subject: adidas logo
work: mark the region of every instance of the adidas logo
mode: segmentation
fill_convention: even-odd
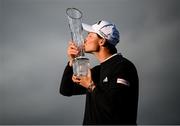
[[[108,77],[104,78],[103,82],[108,82],[108,78],[106,78]]]

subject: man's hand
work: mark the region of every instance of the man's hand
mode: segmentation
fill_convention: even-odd
[[[68,48],[67,49],[67,53],[69,60],[69,65],[72,66],[72,62],[73,60],[78,54],[79,53],[78,48],[75,44],[74,42],[69,42]]]
[[[91,71],[89,68],[88,73],[88,74],[89,75],[85,76],[78,77],[74,75],[72,77],[73,82],[74,82],[81,85],[82,86],[86,88],[87,88],[91,85],[92,81],[93,83],[91,75]]]

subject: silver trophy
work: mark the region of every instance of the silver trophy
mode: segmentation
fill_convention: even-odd
[[[68,18],[69,26],[71,33],[71,38],[72,40],[78,48],[79,52],[78,56],[73,60],[73,74],[77,76],[87,76],[89,67],[89,59],[85,57],[84,44],[83,34],[82,21],[82,12],[79,10],[75,8],[67,8],[66,13]]]

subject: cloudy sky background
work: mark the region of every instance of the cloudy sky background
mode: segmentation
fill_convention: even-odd
[[[180,124],[180,103],[179,99],[180,79],[180,54],[179,50],[180,44],[180,0],[0,0],[0,124],[29,124],[33,125],[46,124],[82,124],[84,109],[85,96],[81,96],[65,97],[59,94],[59,86],[64,68],[67,62],[66,51],[68,41],[70,37],[65,10],[69,7],[77,7],[84,13],[83,22],[91,24],[102,19],[111,21],[115,23],[119,29],[121,34],[121,40],[117,47],[118,51],[133,62],[136,66],[139,74],[140,82],[140,89],[138,117],[138,124]],[[93,56],[88,55],[92,67],[98,63]]]

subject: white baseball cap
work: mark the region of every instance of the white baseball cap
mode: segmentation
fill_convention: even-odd
[[[119,32],[114,24],[107,21],[101,20],[100,22],[99,20],[96,24],[90,25],[82,23],[83,28],[85,31],[97,33],[99,35],[103,38],[107,39],[108,42],[113,45],[116,46],[116,45],[119,41],[120,40],[120,36]]]

